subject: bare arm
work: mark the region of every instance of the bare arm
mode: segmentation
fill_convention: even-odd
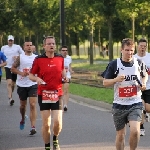
[[[2,62],[0,65],[0,67],[3,67],[7,65],[7,62]]]
[[[20,56],[17,56],[11,68],[11,72],[12,72],[16,74],[18,74],[24,77],[25,76],[29,75],[28,74],[27,72],[22,72],[17,69],[20,65]]]
[[[75,72],[72,70],[71,64],[71,62],[69,65],[69,70],[71,74]]]
[[[42,80],[42,79],[31,73],[29,73],[29,79],[34,82],[37,82],[38,85],[40,85],[45,83],[46,85],[45,81]]]
[[[116,82],[122,82],[124,80],[125,76],[124,75],[120,75],[115,78],[113,79],[105,79],[104,77],[103,84],[105,87],[106,87],[114,85]]]
[[[20,58],[21,57],[17,56],[11,68],[11,72],[22,75],[21,72],[16,68],[20,66]]]

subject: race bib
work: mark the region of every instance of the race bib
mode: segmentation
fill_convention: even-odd
[[[125,87],[119,88],[119,97],[132,97],[136,95],[137,95],[137,87],[135,86],[127,86],[129,87]]]
[[[58,91],[54,90],[56,91],[49,91],[45,90],[43,91],[42,92],[42,103],[55,103],[59,100]]]
[[[30,67],[27,67],[23,69],[23,72],[29,73],[30,71]]]
[[[69,71],[69,67],[67,66],[65,66],[66,73],[67,72]]]
[[[148,72],[147,72],[149,76],[150,74],[150,68],[148,68]]]

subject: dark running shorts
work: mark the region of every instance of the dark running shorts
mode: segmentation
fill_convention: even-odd
[[[150,104],[150,89],[148,90],[146,90],[142,92],[142,96],[141,97],[144,101],[146,103]]]
[[[10,68],[5,67],[6,77],[6,81],[8,79],[12,79],[12,81],[16,82],[17,76],[17,74],[11,73]]]
[[[42,103],[42,96],[40,95],[38,95],[38,101],[40,109],[40,111],[45,110],[62,110],[62,100],[60,97],[59,101],[58,101],[55,103]]]
[[[113,105],[112,112],[114,123],[114,125],[116,129],[116,131],[118,131],[124,128],[126,124],[130,121],[136,121],[140,122],[142,119],[143,106],[142,102],[138,102],[140,103],[136,103],[132,105],[122,105],[114,103]]]
[[[29,87],[21,87],[17,86],[18,88],[17,87],[17,92],[19,96],[20,100],[25,101],[23,100],[27,100],[28,97],[37,97],[37,84],[33,85]]]

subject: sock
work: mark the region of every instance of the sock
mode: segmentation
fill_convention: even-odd
[[[140,126],[140,129],[144,129],[144,127],[142,123]]]
[[[46,144],[45,145],[45,150],[49,150],[48,149],[50,150],[50,143]]]
[[[30,127],[33,128],[35,128],[35,126]]]
[[[9,98],[10,102],[12,99],[13,98]]]
[[[58,140],[58,136],[53,135],[53,141],[54,141]]]

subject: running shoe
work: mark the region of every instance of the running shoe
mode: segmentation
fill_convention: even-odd
[[[140,129],[140,136],[145,136],[145,129]]]
[[[23,130],[25,126],[25,123],[28,117],[26,114],[25,117],[24,121],[21,120],[20,125],[20,130]]]
[[[145,118],[146,122],[150,122],[150,114],[148,113],[146,113]]]
[[[25,121],[21,121],[20,124],[20,130],[23,130],[25,126]]]
[[[11,107],[14,103],[14,100],[13,99],[9,101]]]
[[[64,111],[67,111],[68,110],[66,105],[64,108]]]
[[[54,141],[53,139],[53,150],[60,150],[59,144],[58,140]]]
[[[33,135],[36,134],[36,129],[35,128],[31,128],[29,135]]]

